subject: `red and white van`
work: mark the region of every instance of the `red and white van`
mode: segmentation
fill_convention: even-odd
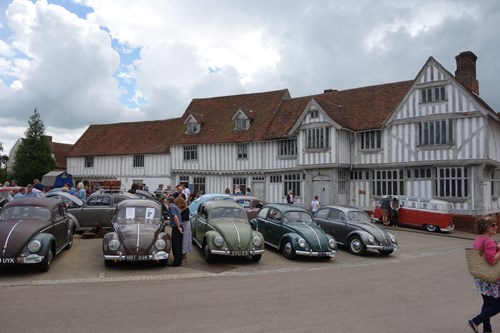
[[[450,203],[442,200],[405,196],[390,196],[395,197],[399,200],[400,204],[398,224],[423,228],[431,232],[437,231],[446,232],[454,230],[454,225],[452,215],[452,207]],[[373,213],[372,219],[376,222],[382,222],[381,199],[378,203]]]

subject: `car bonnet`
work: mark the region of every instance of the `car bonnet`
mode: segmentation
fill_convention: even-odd
[[[33,219],[9,219],[7,220],[0,220],[0,241],[1,251],[0,255],[6,257],[16,256],[23,248],[28,240],[32,238],[36,234],[42,232],[52,225],[49,221]]]
[[[329,249],[328,244],[328,238],[323,230],[314,224],[310,223],[298,222],[293,222],[289,223],[283,224],[284,227],[298,234],[304,238],[308,244],[312,251],[324,251]]]
[[[246,249],[250,246],[252,237],[252,231],[251,227],[249,223],[243,220],[239,219],[217,219],[210,222],[210,226],[215,230],[221,234],[229,248],[232,250],[242,249]]]
[[[114,224],[114,228],[117,233],[120,240],[126,250],[127,254],[148,254],[152,245],[155,241],[161,229],[161,225],[157,224],[143,223],[131,223],[127,224]]]

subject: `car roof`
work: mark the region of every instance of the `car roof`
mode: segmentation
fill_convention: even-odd
[[[264,202],[266,201],[262,199],[254,196],[242,195],[231,195],[230,198],[236,201],[237,200],[256,200]]]
[[[263,208],[269,207],[273,207],[283,212],[292,211],[303,211],[309,213],[311,213],[309,211],[304,208],[297,205],[292,204],[278,203],[267,203]]]
[[[73,201],[78,204],[81,205],[83,204],[83,201],[78,197],[67,192],[60,191],[58,192],[54,192],[46,193],[46,197],[48,198],[52,197],[61,196],[65,197],[72,201]]]
[[[153,200],[147,200],[139,198],[132,198],[134,199],[129,199],[121,201],[116,208],[120,209],[126,207],[151,207],[156,209],[160,209],[162,205],[158,202]]]
[[[210,210],[210,209],[221,208],[237,208],[243,210],[242,206],[239,204],[233,201],[229,200],[213,200],[205,202],[201,204],[205,206]]]
[[[58,199],[49,197],[30,197],[28,198],[23,198],[17,199],[6,204],[3,208],[4,209],[9,208],[7,207],[24,206],[36,206],[45,207],[51,210],[56,206],[62,204],[62,201]]]
[[[365,211],[359,208],[351,206],[339,205],[325,205],[327,206],[323,206],[319,209],[328,208],[333,208],[338,209],[344,211],[361,211],[365,212]]]

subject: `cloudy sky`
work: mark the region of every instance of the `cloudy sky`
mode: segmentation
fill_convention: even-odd
[[[478,56],[477,69],[481,97],[496,111],[500,111],[500,0],[328,0],[316,1],[294,0],[259,0],[247,1],[225,0],[39,0],[0,0],[0,141],[3,145],[3,154],[8,154],[16,140],[24,135],[30,115],[37,109],[46,127],[46,134],[52,135],[55,142],[74,143],[90,124],[166,119],[181,116],[191,99],[275,90],[287,88],[293,97],[315,94],[329,88],[340,90],[390,82],[413,79],[429,57],[433,57],[453,74],[456,68],[455,56],[463,51],[471,50]]]

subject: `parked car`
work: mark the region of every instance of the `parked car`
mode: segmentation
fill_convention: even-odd
[[[444,232],[449,232],[454,230],[454,226],[452,214],[452,205],[448,202],[441,200],[407,196],[393,196],[399,200],[400,204],[398,224],[403,225],[421,228],[423,228],[430,232],[435,232],[439,231]],[[382,222],[381,199],[380,199],[373,213],[373,220],[377,222]]]
[[[111,192],[98,191],[90,195],[82,205],[74,204],[76,205],[68,208],[68,212],[76,224],[76,233],[80,234],[86,231],[97,233],[103,229],[111,229],[113,225],[111,221],[116,208],[117,204],[126,199],[138,199],[136,195],[126,192],[109,193]],[[71,199],[70,194],[67,194],[63,196]],[[62,195],[63,192],[57,193],[56,191],[56,195]]]
[[[171,238],[167,233],[163,232],[164,222],[162,215],[161,206],[158,202],[152,200],[136,199],[123,200],[118,204],[112,220],[113,230],[103,236],[103,253],[105,266],[108,267],[117,262],[128,261],[153,261],[158,263],[163,266],[167,266],[168,259],[171,247]]]
[[[382,227],[375,225],[368,214],[364,211],[354,207],[338,206],[325,206],[316,211],[314,215],[314,221],[327,233],[334,237],[338,244],[345,245],[352,254],[359,255],[365,254],[367,250],[376,250],[383,255],[390,255],[393,251],[398,249],[397,241],[395,236],[387,231]]]
[[[335,240],[332,236],[327,234],[320,228],[315,223],[310,212],[296,205],[278,204],[267,204],[258,212],[257,217],[251,220],[252,228],[261,232],[264,237],[265,243],[281,251],[284,257],[288,259],[293,259],[298,255],[303,256],[333,258],[337,253],[337,244]]]
[[[193,242],[199,246],[203,251],[204,256],[207,263],[213,262],[216,256],[250,257],[255,262],[260,261],[265,248],[264,243],[264,239],[261,233],[253,230],[250,225],[245,211],[242,206],[234,202],[227,200],[208,200],[200,205],[190,221],[191,223]]]
[[[45,272],[49,270],[53,257],[65,249],[72,248],[75,227],[68,215],[63,201],[52,198],[23,198],[11,201],[4,206],[0,216],[0,242],[2,249],[0,256],[0,264],[32,264],[37,266],[40,271]]]
[[[241,195],[233,195],[229,198],[234,201],[240,204],[245,210],[249,219],[250,220],[256,217],[256,216],[258,212],[266,203],[265,201],[259,198],[253,196]]]
[[[207,201],[214,200],[230,200],[230,195],[226,194],[210,193],[212,194],[205,194],[194,200],[189,206],[190,214],[191,216],[195,214],[198,210],[199,206],[203,203]]]

